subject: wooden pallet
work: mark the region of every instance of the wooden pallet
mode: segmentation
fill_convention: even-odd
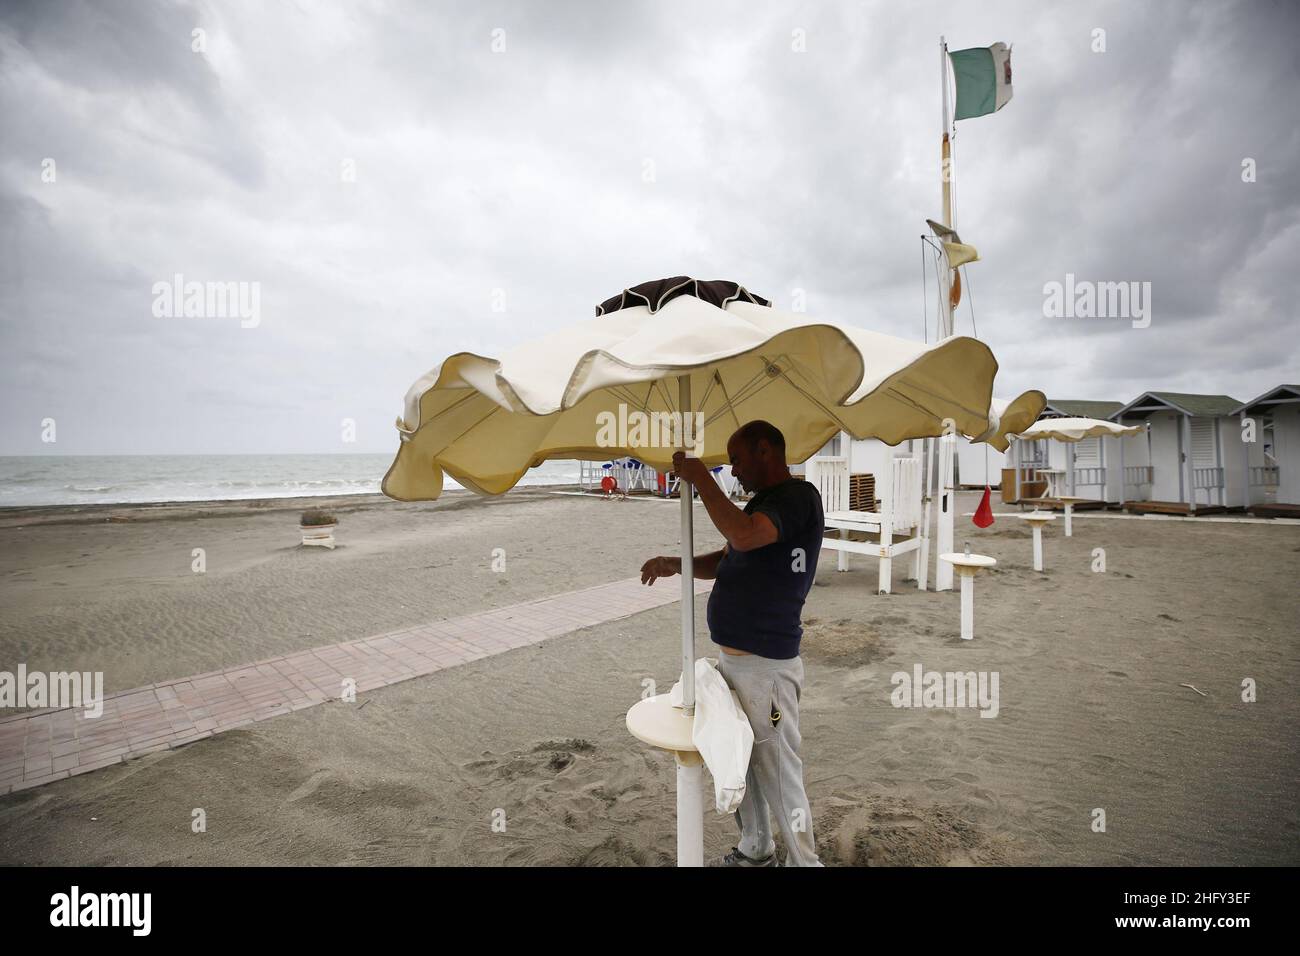
[[[874,475],[870,473],[850,474],[849,505],[849,510],[872,512],[876,511],[875,483]]]

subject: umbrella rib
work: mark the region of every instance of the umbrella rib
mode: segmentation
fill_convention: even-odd
[[[607,391],[624,400],[624,402],[644,412],[649,413],[648,404],[640,399],[625,385],[610,386]]]
[[[737,430],[741,427],[740,423],[730,396],[727,391],[726,387],[722,380],[720,373],[715,368],[714,377],[726,400],[725,410],[730,411]],[[716,417],[720,417],[721,412]]]
[[[501,410],[501,406],[494,403],[489,411],[481,418],[466,428],[456,436],[447,442],[435,453],[435,457],[445,452],[447,448],[454,444],[471,431],[482,425],[487,419],[497,412]]]
[[[666,409],[670,412],[676,411],[662,379],[655,379],[653,385],[658,388],[664,400]]]
[[[783,379],[793,388],[828,415],[842,430],[852,432],[845,423],[829,408],[825,404],[798,385],[786,374],[784,370],[778,367],[778,376]]]

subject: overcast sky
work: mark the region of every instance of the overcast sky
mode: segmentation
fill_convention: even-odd
[[[977,332],[999,359],[998,396],[1040,387],[1051,397],[1128,401],[1147,389],[1230,394],[1244,401],[1279,383],[1300,381],[1300,123],[1300,5],[1291,2],[998,4],[684,2],[240,3],[5,3],[0,27],[0,454],[52,454],[390,451],[408,385],[456,350],[496,355],[547,330],[590,317],[595,304],[631,284],[671,275],[732,279],[788,309],[795,289],[806,289],[807,312],[910,338],[922,337],[921,232],[939,213],[939,35],[953,48],[1013,43],[1014,99],[1000,112],[957,124],[956,226],[983,258],[968,268]],[[1151,321],[1044,317],[1044,285],[1069,273],[1081,280],[1151,282]],[[180,273],[187,281],[260,283],[259,319],[156,317],[154,286]],[[45,418],[57,422],[57,444],[40,441]],[[342,419],[356,420],[356,443],[341,442]],[[962,303],[956,331],[971,335],[971,315]],[[1242,182],[1245,159],[1255,160],[1256,182]]]

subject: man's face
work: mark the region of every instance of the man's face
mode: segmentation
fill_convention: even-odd
[[[732,469],[732,475],[736,477],[746,492],[754,490],[756,482],[761,479],[762,466],[757,447],[751,447],[747,442],[733,438],[728,443],[728,454]]]

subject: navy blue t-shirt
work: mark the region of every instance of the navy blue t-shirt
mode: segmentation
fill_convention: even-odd
[[[746,514],[764,513],[779,532],[777,542],[742,553],[729,548],[720,562],[707,607],[707,622],[713,642],[773,659],[789,659],[798,656],[802,633],[801,614],[805,598],[814,580],[823,537],[824,521],[822,502],[816,486],[801,478],[792,478],[757,492],[744,508]]]

